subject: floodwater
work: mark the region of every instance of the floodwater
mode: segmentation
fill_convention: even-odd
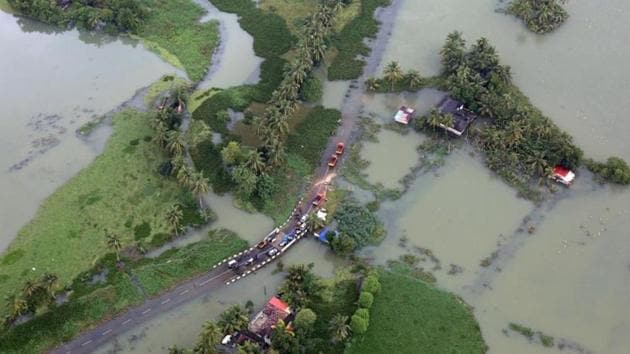
[[[229,306],[235,304],[243,305],[250,299],[254,304],[254,311],[258,311],[271,296],[275,294],[275,289],[283,282],[284,275],[275,271],[277,269],[275,264],[271,264],[245,280],[220,288],[205,296],[158,316],[142,325],[131,330],[120,336],[114,338],[105,345],[97,349],[94,353],[166,353],[168,348],[174,345],[191,348],[197,340],[203,323],[209,320],[214,320]],[[311,238],[299,241],[282,259],[285,267],[295,264],[314,264],[314,272],[323,277],[333,277],[335,267],[342,265],[341,260],[333,256],[328,247]],[[252,234],[241,234],[245,239],[258,240],[259,232]]]
[[[207,14],[200,20],[203,22],[214,20],[219,21],[220,39],[220,43],[213,58],[213,66],[206,75],[206,76],[198,86],[199,89],[206,89],[214,87],[219,88],[226,88],[239,85],[246,83],[256,83],[259,79],[260,69],[259,67],[263,60],[262,58],[256,56],[253,49],[253,37],[243,30],[238,23],[238,17],[234,14],[221,12],[207,0],[194,0],[194,2],[206,10]]]
[[[383,203],[379,212],[390,234],[379,247],[366,250],[365,254],[380,264],[404,254],[413,254],[422,260],[418,266],[435,274],[438,286],[456,292],[472,305],[491,353],[559,353],[558,343],[563,343],[565,353],[628,353],[630,324],[630,271],[628,233],[630,226],[630,188],[596,185],[587,171],[579,171],[578,181],[571,189],[559,188],[549,201],[538,207],[515,197],[515,192],[493,176],[466,146],[447,157],[445,166],[419,177],[399,201]],[[630,72],[626,70],[630,52],[627,42],[629,3],[619,0],[604,2],[569,2],[567,8],[572,18],[556,32],[546,36],[533,35],[515,18],[494,12],[498,2],[494,0],[405,0],[400,10],[381,67],[392,60],[398,60],[404,69],[416,69],[426,76],[440,72],[439,51],[448,32],[459,29],[470,42],[484,35],[495,45],[503,62],[511,66],[515,81],[532,102],[574,138],[588,156],[601,159],[614,154],[630,161],[629,121],[625,118],[630,112]],[[408,102],[410,93],[397,98],[390,95],[377,95],[367,103],[379,117],[391,115],[398,105]],[[509,322],[522,324],[556,338],[556,348],[547,348],[507,329]],[[396,167],[401,173],[408,168],[405,162]],[[429,109],[421,101],[416,108]],[[390,147],[382,143],[382,149],[387,152]]]
[[[386,129],[382,129],[377,135],[378,142],[373,142],[369,141],[365,142],[361,152],[362,158],[370,161],[370,165],[365,170],[368,182],[372,184],[381,184],[386,188],[396,188],[401,189],[403,186],[400,181],[405,175],[409,173],[411,168],[417,164],[419,159],[419,155],[417,148],[423,140],[419,134],[409,133],[405,135]]]
[[[96,34],[87,34],[76,30],[58,31],[49,26],[18,18],[0,11],[0,74],[0,105],[3,110],[0,116],[0,140],[3,144],[3,152],[0,157],[0,253],[14,239],[19,229],[32,218],[42,200],[94,159],[101,150],[109,134],[108,128],[98,130],[86,140],[74,134],[80,126],[108,112],[132,96],[136,90],[156,80],[162,75],[175,70],[135,42]]]

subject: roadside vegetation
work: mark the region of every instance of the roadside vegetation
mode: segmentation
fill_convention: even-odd
[[[563,6],[569,0],[514,0],[507,6],[507,13],[511,14],[523,20],[529,30],[536,33],[541,34],[552,32],[566,21],[569,16]]]
[[[67,297],[67,301],[57,304],[53,301],[35,317],[27,322],[0,331],[0,353],[31,353],[42,352],[71,339],[82,331],[102,321],[125,311],[128,307],[142,303],[147,298],[170,288],[184,280],[204,272],[226,256],[239,252],[247,247],[247,243],[232,232],[225,230],[209,232],[209,238],[179,249],[168,250],[156,258],[148,259],[140,258],[136,255],[122,256],[119,261],[116,254],[112,252],[101,258],[88,270],[81,273],[75,277],[70,285],[64,286],[57,282],[52,282],[54,293],[59,297]],[[34,294],[45,294],[36,287]],[[45,281],[40,284],[51,284]]]
[[[528,341],[533,342],[531,341],[538,342],[545,347],[554,347],[555,343],[554,337],[545,334],[539,331],[535,331],[528,327],[515,323],[509,323],[508,328],[512,331],[520,334],[525,337]]]
[[[399,353],[485,353],[487,349],[482,337],[479,326],[475,320],[470,307],[457,297],[412,278],[383,270],[380,274],[381,287],[371,307],[369,325],[364,335],[354,339],[346,353],[350,354],[359,353],[363,354],[392,352]]]

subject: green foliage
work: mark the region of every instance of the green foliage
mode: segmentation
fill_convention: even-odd
[[[553,31],[565,22],[569,16],[565,9],[560,5],[568,0],[513,0],[507,8],[507,12],[523,20],[530,31],[540,34],[545,34]]]
[[[144,24],[136,31],[137,35],[163,48],[178,59],[192,81],[198,81],[202,79],[209,66],[213,52],[219,42],[218,22],[214,21],[199,23],[205,12],[200,6],[189,0],[142,0],[149,10]]]
[[[222,162],[221,151],[222,147],[215,145],[210,141],[206,141],[192,148],[190,152],[191,157],[197,169],[203,172],[204,176],[208,179],[211,186],[212,186],[213,192],[220,194],[227,192],[233,189],[235,185],[231,176],[224,167]]]
[[[53,25],[64,26],[73,23],[82,28],[91,29],[103,28],[109,32],[123,32],[136,30],[143,23],[147,10],[136,1],[130,0],[119,0],[94,2],[74,1],[65,9],[58,5],[58,1],[36,0],[8,0],[8,2],[14,10],[24,15]]]
[[[311,75],[305,81],[302,90],[302,97],[305,101],[310,102],[316,102],[320,101],[323,95],[323,87],[322,83],[320,79],[316,77]]]
[[[310,330],[313,325],[317,319],[317,315],[311,309],[307,308],[301,308],[298,312],[295,318],[294,323],[297,328],[306,331]]]
[[[358,308],[355,312],[354,314],[364,319],[369,322],[370,316],[369,309],[365,308]]]
[[[627,162],[620,158],[616,157],[609,157],[605,163],[597,162],[590,159],[585,161],[585,165],[595,174],[600,178],[600,180],[614,183],[624,185],[630,184],[630,168],[627,163]]]
[[[338,229],[341,234],[346,234],[351,237],[359,248],[367,245],[367,244],[376,242],[381,236],[382,229],[380,224],[376,217],[365,207],[360,205],[352,200],[345,200],[335,214],[335,218],[338,223]]]
[[[307,162],[309,166],[317,166],[321,158],[321,152],[325,147],[331,134],[335,131],[341,118],[341,114],[338,110],[325,108],[321,106],[317,106],[308,114],[304,120],[297,125],[293,133],[290,134],[287,141],[287,149],[288,153],[293,153],[301,157]]]
[[[379,293],[381,289],[381,285],[379,281],[379,279],[377,275],[369,275],[363,280],[362,287],[362,291],[364,292],[368,292],[374,295],[378,294]]]
[[[237,164],[241,162],[244,156],[244,154],[241,148],[239,143],[236,141],[231,141],[221,150],[221,154],[224,164],[229,165],[233,165]]]
[[[513,323],[509,323],[509,328],[513,331],[517,332],[530,339],[534,337],[535,332],[530,328],[519,324]]]
[[[257,55],[268,59],[275,56],[280,56],[289,50],[296,39],[289,30],[283,18],[275,14],[257,8],[256,3],[249,0],[210,0],[211,3],[223,12],[234,13],[239,16],[239,25],[254,38],[254,50]]]
[[[347,256],[353,253],[357,248],[357,243],[353,237],[345,233],[340,233],[337,237],[333,238],[330,242],[331,248],[334,252],[341,256]]]
[[[243,308],[237,304],[230,307],[221,314],[217,323],[221,330],[224,335],[232,334],[238,331],[245,329],[249,323],[248,312]]]
[[[374,297],[371,293],[367,291],[363,291],[360,295],[358,302],[360,307],[367,309],[371,307],[373,303]]]
[[[285,282],[280,286],[279,291],[283,300],[284,300],[292,307],[298,309],[309,307],[312,303],[316,303],[321,298],[323,287],[321,283],[321,279],[312,272],[312,265],[307,266],[303,265],[294,265],[289,268],[288,271]]]
[[[105,240],[106,230],[118,236],[123,247],[130,245],[135,239],[134,225],[148,224],[138,237],[144,236],[149,228],[151,233],[170,233],[166,218],[166,209],[173,204],[184,205],[191,195],[173,180],[163,178],[155,172],[165,157],[162,151],[153,143],[144,141],[144,136],[153,135],[148,123],[152,114],[126,110],[113,117],[114,131],[103,153],[93,162],[44,201],[34,219],[20,230],[16,239],[9,247],[7,255],[22,253],[21,257],[9,258],[10,262],[3,259],[2,273],[10,275],[9,280],[0,284],[0,297],[7,295],[26,279],[23,270],[36,266],[36,271],[29,272],[30,276],[41,276],[45,270],[57,274],[61,283],[67,283],[82,271],[90,267],[94,260],[104,256],[108,251]],[[135,149],[129,150],[129,141],[136,141]]]
[[[356,57],[360,55],[367,56],[371,50],[364,42],[365,37],[374,38],[378,30],[378,22],[373,15],[377,7],[382,6],[386,6],[391,2],[388,0],[354,0],[361,1],[361,8],[359,14],[348,24],[344,28],[341,32],[332,37],[332,45],[337,49],[338,53],[328,69],[328,80],[344,80],[357,79],[362,73],[365,61]]]
[[[228,116],[223,113],[228,109],[232,109],[236,111],[242,111],[251,103],[251,98],[245,88],[241,87],[237,87],[224,90],[216,93],[199,105],[192,115],[192,119],[202,120],[214,131],[222,133],[228,133],[226,126]]]
[[[405,354],[428,353],[485,353],[487,349],[483,341],[480,330],[469,308],[455,296],[408,277],[389,272],[384,272],[380,275],[383,286],[370,311],[371,317],[370,325],[361,341],[357,341],[347,350],[347,354],[367,354],[392,352]]]
[[[356,314],[351,317],[351,319],[350,326],[354,335],[361,335],[366,333],[369,325],[369,320],[366,319]]]

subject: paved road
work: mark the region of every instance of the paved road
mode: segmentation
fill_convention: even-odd
[[[363,108],[364,82],[367,77],[374,76],[386,47],[396,14],[400,6],[400,0],[393,0],[389,7],[377,10],[377,16],[382,23],[376,38],[370,44],[373,49],[369,57],[365,58],[366,64],[362,77],[352,82],[342,106],[342,122],[336,133],[330,140],[322,156],[322,160],[312,183],[303,194],[303,198],[283,225],[269,233],[263,240],[270,241],[260,249],[256,246],[225,259],[204,274],[185,282],[161,296],[147,300],[141,305],[102,323],[95,328],[84,333],[70,342],[50,351],[50,353],[59,354],[89,353],[115,336],[121,334],[161,313],[168,311],[186,302],[204,295],[222,286],[231,286],[236,282],[242,280],[260,268],[275,260],[301,239],[308,234],[308,229],[301,227],[299,219],[310,212],[312,207],[311,203],[317,194],[326,191],[330,182],[335,176],[335,170],[328,167],[328,159],[334,153],[337,143],[343,141],[348,145],[354,138],[355,127]],[[233,269],[228,268],[229,260],[235,260],[238,266]],[[274,247],[278,251],[274,256],[269,253]],[[289,242],[283,244],[283,239]]]

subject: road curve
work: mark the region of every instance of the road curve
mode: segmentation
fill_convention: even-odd
[[[299,218],[309,212],[313,198],[324,188],[329,186],[322,181],[329,181],[336,175],[328,168],[328,158],[334,153],[337,142],[344,141],[347,145],[353,140],[356,123],[363,107],[364,82],[369,76],[374,76],[385,50],[401,0],[392,0],[389,7],[376,9],[376,17],[382,23],[376,37],[369,44],[372,49],[371,54],[365,58],[366,63],[362,77],[352,81],[342,107],[342,121],[334,136],[330,138],[314,177],[313,182],[306,190],[303,197],[285,223],[264,237],[271,242],[261,248],[253,247],[223,260],[207,272],[185,282],[157,297],[146,300],[143,304],[128,310],[114,318],[103,322],[95,328],[83,332],[80,336],[65,344],[49,351],[53,354],[66,354],[91,353],[99,346],[119,335],[147,321],[155,316],[170,310],[184,303],[204,295],[222,286],[228,286],[246,277],[265,265],[274,261],[307,234],[307,230],[299,227]],[[289,243],[280,248],[280,244],[285,235],[294,235]],[[241,266],[236,270],[228,268],[228,262],[233,259]],[[270,257],[269,252],[272,248],[276,248],[278,253]]]

